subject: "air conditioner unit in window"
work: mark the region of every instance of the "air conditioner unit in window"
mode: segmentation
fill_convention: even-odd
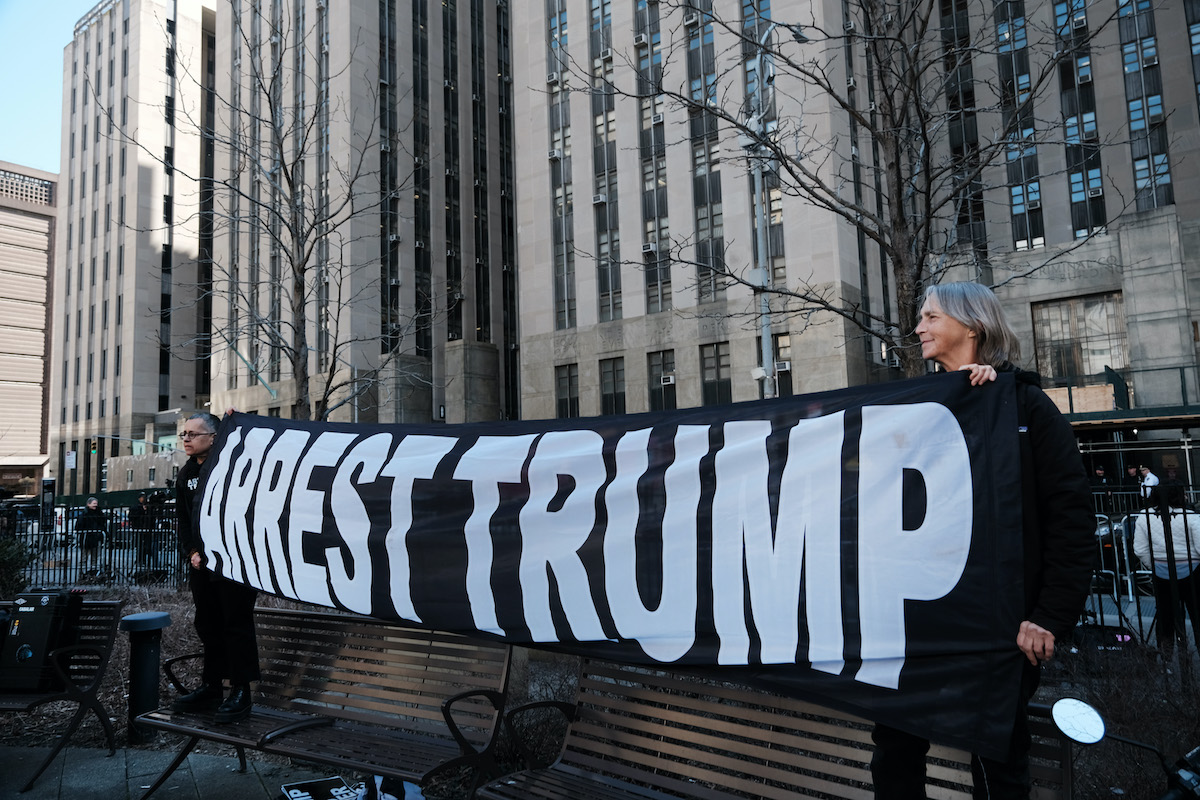
[[[1086,15],[1076,15],[1072,20],[1072,28],[1076,29],[1080,29],[1086,27],[1087,23]]]
[[[657,252],[657,245],[652,242],[642,243],[642,254],[652,254]]]
[[[453,258],[457,256],[457,251],[451,247],[446,250],[446,257]]]
[[[390,143],[385,141],[386,142],[381,142],[380,147],[381,151],[386,152],[390,152],[391,148]]]
[[[651,120],[652,125],[658,125],[664,123],[665,118],[663,113],[657,113],[652,115]]]
[[[425,244],[422,240],[418,240],[414,243],[414,247],[418,249],[423,249],[425,248]]]
[[[445,176],[450,177],[456,177],[456,171],[452,168],[445,168]]]
[[[611,49],[607,48],[600,51],[600,59],[605,62],[612,61],[613,57],[613,53]]]
[[[1083,84],[1092,83],[1092,77],[1090,73],[1083,73],[1078,76],[1078,83]]]
[[[450,89],[454,88],[454,82],[451,80],[448,79],[444,80],[444,88],[450,88]]]
[[[391,278],[389,281],[389,285],[394,287],[398,287],[402,285],[402,282],[401,278]]]
[[[1027,202],[1027,208],[1030,210],[1037,210],[1041,208],[1041,203],[1040,199],[1032,199]]]
[[[791,364],[790,360],[784,360],[775,362],[775,372],[791,372]]]
[[[321,51],[324,55],[329,53],[329,47],[328,43],[322,43],[321,47]]]
[[[562,150],[555,148],[548,151],[548,160],[560,160],[562,157]]]
[[[634,38],[634,46],[644,46],[648,44],[648,37],[644,34],[637,34]]]
[[[607,203],[607,198],[606,194],[601,193],[593,195],[592,200],[593,205],[599,205]]]
[[[684,26],[689,28],[697,26],[699,23],[699,14],[690,14],[684,18]]]
[[[854,76],[848,77],[846,85],[848,90],[852,90],[856,88],[856,80]]]
[[[1158,123],[1163,121],[1164,117],[1164,113],[1160,111],[1149,114],[1149,119],[1150,123]]]
[[[1159,64],[1157,55],[1148,55],[1143,58],[1142,63],[1143,67],[1155,66]]]
[[[1098,136],[1098,131],[1094,129],[1089,129],[1083,131],[1082,137],[1084,141],[1097,141],[1099,137]]]
[[[448,332],[447,336],[447,340],[453,341],[461,338],[461,334],[454,332]]]
[[[848,33],[854,32],[855,28],[855,24],[853,20],[848,20],[844,22],[844,31]]]
[[[552,71],[547,74],[546,79],[547,84],[558,84],[560,79],[560,73],[557,71]]]
[[[660,386],[666,386],[675,385],[676,379],[674,375],[661,375],[660,378]]]
[[[389,234],[388,239],[389,243],[399,243],[401,240],[401,236],[398,234],[392,233],[394,234]]]
[[[1103,192],[1102,188],[1089,188],[1087,194],[1088,198],[1097,198],[1102,196]]]

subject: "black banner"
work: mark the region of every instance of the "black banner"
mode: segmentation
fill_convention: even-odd
[[[961,373],[779,400],[618,417],[460,425],[362,425],[305,422],[236,414],[223,422],[195,507],[210,569],[268,592],[324,606],[629,662],[719,670],[984,754],[1003,756],[1014,714],[1021,657],[1014,644],[1022,610],[1020,482],[1014,383],[1010,374],[975,389]]]

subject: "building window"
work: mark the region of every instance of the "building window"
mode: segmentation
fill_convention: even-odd
[[[579,399],[579,377],[577,364],[555,366],[555,387],[557,411],[557,418],[572,418],[580,416]]]
[[[1044,228],[1041,207],[1040,184],[1037,180],[1010,187],[1011,203],[1011,211],[1014,245],[1017,251],[1045,245]]]
[[[626,410],[624,362],[623,357],[600,360],[601,406],[601,414],[607,415],[614,414],[624,414]]]
[[[649,407],[651,411],[672,410],[677,409],[676,392],[675,359],[673,350],[665,350],[647,353],[647,366],[649,389]]]
[[[775,397],[789,397],[794,394],[791,369],[790,334],[784,333],[772,335],[775,376]],[[756,339],[756,348],[760,367],[762,356],[762,339],[759,335]],[[764,396],[763,383],[759,384],[759,395],[760,399]]]
[[[1080,383],[1080,378],[1090,378],[1093,383],[1105,383],[1105,367],[1120,371],[1128,366],[1128,346],[1121,293],[1114,292],[1032,304],[1037,370],[1047,381],[1057,385]]]
[[[724,404],[732,402],[732,389],[730,359],[730,347],[728,341],[700,346],[702,389],[702,404],[706,406]]]

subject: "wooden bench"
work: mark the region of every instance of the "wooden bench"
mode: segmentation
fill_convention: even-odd
[[[229,724],[215,724],[212,713],[173,712],[169,706],[137,717],[140,724],[189,737],[177,756],[142,797],[149,797],[165,782],[201,739],[234,746],[245,770],[244,748],[316,762],[337,768],[391,777],[424,785],[431,776],[445,769],[467,766],[478,780],[501,774],[493,756],[505,695],[510,656],[509,646],[344,614],[259,608],[255,618],[263,677],[254,687],[254,708],[249,718]],[[173,664],[192,655],[164,663],[169,679],[182,692],[189,690],[177,679]]]
[[[718,683],[683,673],[671,673],[584,660],[574,705],[539,702],[511,711],[507,720],[536,706],[557,706],[572,718],[560,757],[549,767],[519,772],[483,786],[476,796],[493,800],[536,800],[540,798],[655,798],[701,798],[708,799],[813,797],[873,799],[870,770],[872,725],[864,720],[807,703],[738,685]],[[1035,738],[1032,765],[1036,800],[1071,798],[1070,744],[1049,721],[1047,707],[1036,707],[1031,720]],[[928,798],[942,800],[969,800],[971,779],[968,753],[933,746],[928,761]]]
[[[7,690],[0,693],[0,713],[28,712],[44,704],[63,701],[75,704],[75,711],[67,726],[47,756],[20,790],[27,792],[63,749],[89,712],[94,712],[101,724],[107,739],[110,757],[115,754],[115,737],[109,714],[98,698],[116,638],[122,605],[121,601],[83,601],[78,624],[68,634],[73,636],[74,643],[51,651],[49,657],[54,674],[53,684],[47,690]]]

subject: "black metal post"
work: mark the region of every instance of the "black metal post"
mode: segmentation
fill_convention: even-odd
[[[161,631],[172,623],[168,612],[144,612],[123,617],[120,623],[120,629],[128,633],[130,640],[130,682],[128,708],[128,742],[140,743],[151,737],[134,723],[140,714],[156,709],[159,705],[159,684]]]

